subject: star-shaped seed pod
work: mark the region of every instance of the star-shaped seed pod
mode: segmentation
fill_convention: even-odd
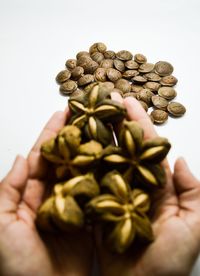
[[[86,175],[82,175],[74,177],[67,181],[59,183],[54,186],[54,191],[53,195],[44,202],[38,211],[37,224],[41,229],[51,231],[57,228],[66,231],[74,230],[82,228],[84,224],[84,214],[82,210],[83,207],[88,200],[98,195],[100,191],[97,183],[92,173],[87,173]]]
[[[122,166],[125,165],[126,169],[124,175],[125,179],[129,182],[133,179],[139,181],[140,185],[146,184],[145,187],[162,187],[165,183],[165,171],[163,167],[160,163],[166,156],[171,146],[166,138],[158,137],[148,140],[144,140],[144,133],[142,129],[137,122],[131,121],[124,121],[123,126],[119,134],[118,140],[120,146],[122,150],[122,154],[114,154],[108,155],[104,158],[107,162]]]
[[[69,100],[69,106],[72,113],[71,119],[69,123],[83,129],[85,134],[88,139],[92,139],[96,140],[100,142],[104,145],[108,145],[112,139],[112,133],[111,128],[107,125],[121,120],[124,118],[126,111],[122,104],[107,98],[111,91],[105,91],[104,86],[99,84],[94,86],[91,90],[83,96],[71,97]]]
[[[72,161],[73,159],[76,155],[81,142],[81,132],[79,128],[75,126],[71,125],[67,126],[65,126],[59,133],[56,137],[44,142],[41,148],[41,153],[43,157],[55,165],[56,173],[57,178],[60,179],[64,177],[70,176],[75,176],[80,174],[80,172],[77,168],[73,163]]]
[[[104,238],[110,250],[115,252],[122,253],[126,251],[129,246],[133,243],[134,239],[138,236],[144,240],[151,241],[153,240],[153,234],[150,221],[146,213],[147,213],[150,207],[150,198],[146,193],[139,189],[135,189],[131,190],[129,185],[125,181],[121,174],[116,171],[113,171],[106,174],[101,181],[101,187],[106,188],[107,192],[106,194],[102,194],[92,199],[86,206],[86,213],[96,218],[103,223],[103,230],[107,229],[109,230],[104,232]]]

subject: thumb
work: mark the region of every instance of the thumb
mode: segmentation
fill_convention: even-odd
[[[183,158],[179,158],[178,160],[177,158],[174,168],[174,177],[173,175],[174,180],[175,188],[178,194],[179,194],[198,188],[200,188],[200,183],[196,178],[191,172],[186,162]]]
[[[28,166],[27,162],[25,158],[21,156],[17,156],[13,165],[10,171],[0,184],[0,212],[7,212],[16,211],[18,205],[20,201],[27,181],[28,175]]]

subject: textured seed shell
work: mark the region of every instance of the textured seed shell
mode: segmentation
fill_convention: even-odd
[[[100,64],[101,69],[102,68],[107,68],[105,69],[112,68],[113,68],[113,59],[106,59],[102,60],[102,62]]]
[[[124,72],[125,71],[125,67],[124,62],[118,59],[114,59],[113,64],[116,69],[121,72]]]
[[[161,86],[161,84],[156,82],[147,81],[144,85],[145,88],[149,89],[154,92],[158,91],[158,90]]]
[[[68,69],[74,69],[77,65],[77,60],[75,59],[68,59],[65,64]]]
[[[83,86],[88,84],[94,81],[94,76],[91,74],[87,74],[78,79],[78,84],[79,86]]]
[[[96,62],[99,64],[100,64],[103,59],[104,61],[104,57],[103,53],[97,52],[93,52],[95,53],[91,54],[91,58]]]
[[[135,61],[140,64],[147,62],[147,58],[142,54],[139,53],[135,55],[134,58]]]
[[[144,73],[148,73],[152,71],[153,71],[154,67],[154,64],[150,63],[145,63],[141,64],[138,70],[140,71],[138,72]]]
[[[131,70],[135,70],[139,68],[139,64],[135,61],[133,60],[129,60],[125,62],[126,69],[127,68]]]
[[[71,72],[68,70],[64,70],[60,72],[59,72],[57,76],[56,75],[56,80],[58,83],[62,83],[68,80],[71,76]]]
[[[107,78],[106,69],[107,68],[97,68],[95,72],[94,73],[94,77],[96,81],[100,81],[105,82]]]
[[[168,62],[164,61],[160,61],[156,63],[155,66],[155,72],[159,74],[161,76],[166,76],[171,75],[173,71],[173,66]]]
[[[171,100],[175,98],[177,94],[175,90],[176,89],[174,89],[170,87],[161,87],[160,89],[159,87],[158,94],[158,95],[168,100]]]
[[[175,86],[177,84],[178,80],[177,78],[171,75],[170,76],[166,76],[161,79],[160,83],[164,86]]]
[[[186,111],[186,109],[181,103],[175,102],[170,102],[167,107],[168,112],[172,115],[176,117],[178,117],[183,116]]]
[[[79,66],[75,67],[71,72],[71,77],[73,80],[77,80],[84,74],[84,70],[83,67]]]
[[[152,102],[155,107],[159,109],[166,110],[168,105],[168,101],[162,97],[157,95],[155,95],[151,97],[152,101]]]
[[[117,70],[113,68],[108,68],[107,71],[107,76],[110,81],[115,82],[122,77],[122,74]]]
[[[64,94],[69,94],[75,91],[77,88],[78,87],[76,82],[72,80],[67,80],[66,82],[62,83],[62,85],[60,87],[60,91]]]
[[[118,52],[117,51],[116,56],[117,58],[124,61],[131,60],[133,57],[132,53],[128,52],[130,51],[124,50],[122,50]]]
[[[119,89],[124,93],[130,92],[131,90],[131,85],[127,80],[123,79],[119,79],[115,84],[115,87]]]
[[[166,111],[158,109],[154,110],[151,113],[152,119],[153,117],[153,122],[157,124],[162,124],[166,122],[168,118],[168,113]]]

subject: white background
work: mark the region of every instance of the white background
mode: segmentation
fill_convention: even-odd
[[[24,0],[0,0],[0,142],[0,179],[7,173],[17,153],[26,156],[48,118],[57,110],[63,110],[67,105],[66,99],[59,94],[57,85],[54,80],[57,73],[64,68],[66,59],[75,57],[76,53],[81,50],[87,50],[92,43],[99,41],[106,43],[109,49],[117,51],[124,49],[130,50],[134,54],[139,52],[144,54],[148,57],[148,61],[153,63],[160,60],[166,60],[172,63],[175,69],[174,74],[179,80],[176,88],[178,95],[176,100],[184,104],[187,109],[186,115],[179,119],[169,119],[168,123],[161,127],[156,127],[159,134],[168,137],[173,146],[169,156],[169,160],[172,167],[177,156],[184,156],[195,175],[200,179],[200,149],[199,145],[200,139],[200,44],[200,0],[170,0],[166,1],[152,0],[95,1],[67,0],[36,0],[32,1]],[[193,275],[200,275],[197,267]]]

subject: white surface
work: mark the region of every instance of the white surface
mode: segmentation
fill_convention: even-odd
[[[0,0],[0,134],[1,139],[0,148],[0,179],[4,176],[9,169],[17,153],[26,155],[33,144],[45,123],[54,111],[65,108],[67,99],[59,95],[57,85],[54,80],[57,73],[64,68],[65,60],[69,58],[73,58],[78,51],[87,49],[93,42],[100,41],[106,43],[109,49],[116,50],[127,49],[135,53],[140,52],[146,55],[151,63],[161,60],[166,60],[172,63],[175,68],[174,74],[179,80],[177,87],[178,94],[177,99],[187,107],[187,114],[181,119],[169,119],[168,123],[162,127],[157,127],[158,133],[169,138],[173,146],[169,158],[170,164],[173,165],[176,158],[181,155],[185,157],[195,175],[200,178],[199,160],[200,152],[199,142],[200,138],[200,109],[199,72],[200,56],[199,52],[200,46],[200,1],[172,0],[165,1],[151,0],[108,1],[104,0],[99,1],[63,0],[58,1],[46,0],[35,1],[21,0]]]

